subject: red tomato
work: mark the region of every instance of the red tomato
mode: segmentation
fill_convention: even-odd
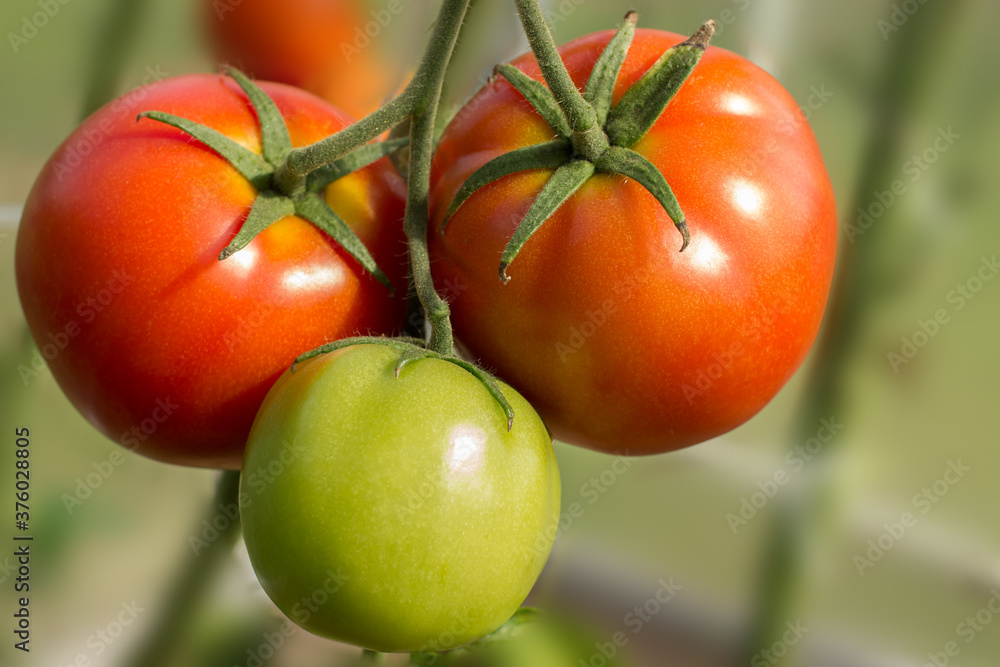
[[[366,22],[372,22],[364,2],[356,0],[205,0],[206,22],[216,56],[221,63],[235,66],[257,78],[295,85],[321,96],[354,117],[360,117],[378,108],[390,91],[391,82],[389,72],[382,64],[368,34],[364,32]]]
[[[238,231],[257,192],[227,161],[177,129],[148,119],[136,122],[138,112],[160,110],[211,126],[250,150],[260,152],[259,121],[236,82],[215,74],[172,78],[132,92],[97,111],[62,144],[44,167],[26,203],[16,248],[17,285],[27,322],[58,383],[79,411],[109,438],[154,459],[185,465],[238,468],[253,418],[269,387],[300,353],[333,339],[361,332],[394,332],[403,319],[405,307],[327,236],[297,216],[280,219],[239,252],[221,263],[217,258]],[[401,294],[405,294],[402,228],[404,184],[385,159],[328,187],[326,200],[360,236]],[[279,84],[262,84],[287,120],[294,146],[308,144],[339,130],[349,122],[344,115],[308,93]]]
[[[640,185],[616,175],[596,175],[555,213],[527,243],[507,271],[511,282],[504,286],[497,275],[502,250],[551,171],[537,170],[508,176],[478,191],[452,218],[443,236],[434,235],[435,277],[451,299],[455,332],[475,357],[526,396],[560,440],[604,451],[650,454],[677,449],[724,433],[755,415],[787,381],[809,351],[823,316],[836,257],[836,213],[832,188],[816,140],[794,100],[774,79],[744,58],[712,46],[649,133],[633,147],[662,171],[687,215],[692,245],[680,254],[681,237],[659,203]],[[552,129],[505,80],[488,83],[446,129],[435,157],[433,191],[434,220],[439,223],[455,192],[475,169],[502,153],[555,138]],[[616,84],[615,101],[669,48],[686,38],[655,30],[639,30]],[[611,32],[601,32],[575,40],[560,50],[575,82],[582,89]],[[533,57],[525,56],[513,63],[535,79],[542,79]]]

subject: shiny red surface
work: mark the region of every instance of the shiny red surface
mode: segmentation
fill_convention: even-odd
[[[616,175],[594,176],[531,238],[507,271],[511,280],[505,287],[496,274],[502,249],[551,171],[539,170],[509,176],[480,190],[455,214],[443,236],[433,235],[434,278],[451,301],[455,333],[475,357],[526,396],[559,439],[599,450],[651,455],[707,440],[743,423],[767,404],[802,362],[817,333],[828,296],[836,254],[836,216],[834,196],[817,142],[792,97],[769,75],[739,55],[712,46],[648,135],[633,147],[663,172],[687,215],[692,244],[680,254],[681,237],[660,205],[641,185]],[[500,153],[554,138],[554,133],[510,85],[500,78],[486,85],[446,130],[434,164],[433,221],[438,224],[454,193],[473,171]],[[639,30],[616,85],[615,100],[670,47],[685,38],[661,31]],[[569,71],[581,89],[611,32],[602,32],[573,41],[561,49]],[[529,55],[514,63],[540,81],[538,66]]]
[[[193,75],[166,80],[132,92],[96,112],[67,139],[45,166],[29,197],[19,233],[16,258],[18,289],[28,324],[42,352],[58,350],[47,362],[58,383],[79,411],[108,437],[149,457],[186,465],[238,468],[253,418],[270,385],[298,354],[334,339],[357,333],[396,331],[404,316],[404,298],[394,297],[327,236],[299,217],[284,218],[263,232],[249,246],[221,263],[216,258],[238,231],[256,195],[252,186],[217,154],[172,127],[135,116],[146,109],[168,112],[211,126],[254,151],[260,151],[259,124],[246,98],[233,81],[216,75]],[[336,182],[327,192],[328,201],[366,243],[401,294],[405,294],[404,241],[401,226],[405,185],[385,160]],[[262,84],[287,119],[294,144],[303,146],[346,126],[347,117],[312,95],[279,84]]]

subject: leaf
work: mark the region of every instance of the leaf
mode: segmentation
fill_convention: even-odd
[[[641,139],[656,121],[687,79],[701,58],[715,30],[714,21],[709,20],[691,38],[667,50],[661,57],[623,96],[609,114],[605,128],[612,145],[630,148]]]
[[[503,64],[496,67],[496,72],[503,76],[531,105],[557,134],[564,138],[570,138],[572,134],[569,123],[551,91],[542,83],[531,78],[516,67],[509,64]]]
[[[248,245],[254,238],[272,224],[281,219],[295,214],[295,206],[289,198],[272,191],[266,190],[258,194],[247,217],[236,236],[218,257],[219,261],[225,260]]]
[[[273,171],[272,167],[262,157],[238,144],[227,136],[211,128],[193,121],[160,111],[148,111],[138,115],[137,120],[148,118],[179,129],[217,153],[258,189],[262,189],[269,179]]]
[[[257,115],[261,131],[262,141],[262,153],[265,160],[273,165],[278,166],[292,148],[291,138],[285,121],[273,100],[248,77],[238,69],[229,66],[226,71],[246,93]]]
[[[644,186],[659,202],[671,218],[683,238],[681,252],[689,245],[690,236],[685,217],[677,199],[662,173],[646,158],[633,150],[614,146],[610,148],[596,163],[597,170],[603,173],[617,173],[632,179]]]
[[[596,113],[598,125],[603,128],[611,108],[614,88],[618,75],[627,55],[635,34],[638,15],[635,11],[630,11],[625,17],[623,24],[606,47],[596,62],[587,83],[584,95],[585,100],[590,103]]]
[[[468,177],[454,197],[441,225],[442,231],[449,220],[468,199],[482,187],[511,174],[532,169],[545,168],[557,168],[568,162],[572,155],[572,148],[567,140],[557,139],[552,141],[525,147],[503,154],[489,161]]]
[[[367,248],[354,232],[318,195],[308,194],[295,203],[295,212],[302,217],[307,219],[326,233],[359,262],[364,269],[370,273],[381,283],[389,289],[391,294],[395,294],[395,290],[388,278],[378,266]]]
[[[544,222],[594,174],[595,166],[588,161],[574,160],[558,169],[544,186],[503,251],[499,272],[501,280],[505,283],[510,280],[505,271],[527,241]]]

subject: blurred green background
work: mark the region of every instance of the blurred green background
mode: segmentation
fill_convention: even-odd
[[[638,9],[642,25],[688,33],[710,17],[721,26],[714,43],[748,56],[776,76],[803,106],[818,89],[827,99],[808,112],[836,189],[842,225],[850,225],[900,178],[908,188],[860,237],[842,233],[837,295],[815,353],[774,402],[748,424],[718,439],[678,453],[637,460],[623,474],[612,473],[613,458],[558,444],[565,504],[582,503],[583,515],[568,522],[531,602],[583,618],[599,645],[626,627],[626,614],[652,599],[670,578],[680,591],[629,638],[626,657],[634,665],[769,665],[771,656],[756,653],[794,626],[784,665],[996,665],[1000,649],[1000,621],[987,604],[1000,596],[1000,455],[997,451],[1000,397],[1000,280],[990,281],[959,311],[948,295],[1000,251],[1000,86],[998,82],[1000,4],[990,0],[923,1],[713,0],[694,3],[665,0],[566,0],[548,3],[558,41],[616,25],[627,8]],[[38,2],[6,0],[0,7],[5,46],[0,47],[0,374],[4,472],[0,477],[1,497],[13,495],[13,429],[26,425],[32,430],[32,652],[16,652],[8,629],[0,651],[4,665],[129,664],[165,619],[165,599],[193,554],[189,543],[211,498],[216,474],[160,465],[131,454],[81,505],[67,509],[63,499],[117,447],[97,434],[69,405],[47,371],[24,381],[17,369],[32,356],[12,277],[17,212],[43,162],[77,124],[97,42],[114,0],[69,0],[16,54],[8,41]],[[281,620],[257,585],[244,552],[238,547],[202,589],[204,601],[177,628],[177,639],[160,651],[164,665],[250,665]],[[117,91],[139,85],[150,68],[170,74],[212,70],[196,0],[147,0]],[[449,90],[457,102],[487,67],[487,38],[493,39],[490,59],[508,58],[522,48],[508,0],[482,0],[471,17],[462,52],[469,60]],[[341,664],[358,652],[299,632],[286,640],[268,664],[304,667]],[[433,14],[429,3],[413,0],[380,37],[383,46],[408,42],[401,35],[423,36]],[[952,317],[911,361],[893,370],[888,357],[941,307]],[[844,425],[801,472],[787,463],[785,454],[817,433],[823,417]],[[781,469],[793,479],[743,525],[729,519]],[[12,547],[0,549],[0,593],[7,628],[14,608]],[[959,137],[914,179],[907,165],[948,129]],[[132,603],[142,612],[109,643],[99,636]],[[916,524],[890,540],[888,527],[910,511]],[[969,468],[954,484],[941,481],[952,464]],[[934,503],[914,497],[930,488]],[[589,491],[604,473],[598,498]]]

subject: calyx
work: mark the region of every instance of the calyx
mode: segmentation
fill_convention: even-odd
[[[408,144],[406,138],[365,145],[331,164],[317,169],[304,178],[290,179],[281,177],[287,172],[283,167],[292,145],[287,125],[273,100],[243,73],[234,68],[227,68],[226,73],[234,79],[247,95],[257,115],[262,137],[262,155],[256,154],[214,129],[174,115],[158,111],[149,111],[139,114],[137,121],[146,118],[161,122],[181,130],[219,154],[256,188],[258,194],[239,232],[217,258],[222,261],[244,248],[260,233],[272,224],[288,216],[296,215],[307,220],[332,238],[370,273],[393,293],[395,289],[363,243],[340,216],[326,203],[324,196],[325,188],[336,180],[364,167]]]
[[[557,139],[511,151],[488,162],[468,177],[452,200],[441,226],[442,232],[449,220],[478,189],[507,175],[533,169],[556,169],[527,212],[503,251],[499,268],[500,279],[505,283],[510,280],[505,271],[527,241],[553,213],[596,173],[616,173],[637,181],[653,195],[671,218],[683,238],[681,252],[687,247],[690,237],[685,216],[663,174],[646,157],[631,149],[653,125],[690,75],[706,49],[715,29],[714,21],[708,21],[689,39],[667,50],[653,66],[612,106],[614,86],[635,34],[637,13],[630,12],[595,64],[582,96],[594,112],[595,124],[583,129],[572,129],[567,116],[548,87],[508,63],[495,68],[537,111],[557,135]]]

